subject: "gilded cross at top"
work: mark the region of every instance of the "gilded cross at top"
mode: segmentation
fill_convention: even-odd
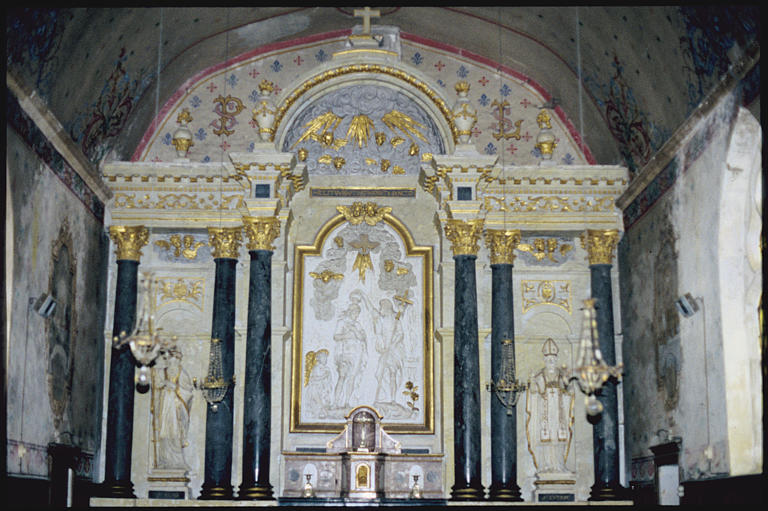
[[[363,17],[363,35],[371,35],[371,17],[380,17],[380,10],[371,10],[368,6],[363,9],[356,9],[353,11],[354,17]]]

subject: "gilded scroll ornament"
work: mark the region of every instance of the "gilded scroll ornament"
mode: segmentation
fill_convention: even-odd
[[[248,250],[262,250],[271,251],[276,248],[271,244],[280,234],[280,221],[275,217],[252,217],[248,216],[243,218],[245,232],[249,240],[247,244]]]
[[[242,227],[226,228],[220,228],[208,227],[209,237],[209,245],[213,248],[212,255],[215,258],[232,258],[237,259],[239,256],[239,250],[242,239]]]
[[[454,256],[463,255],[477,255],[479,248],[478,241],[482,232],[484,221],[483,219],[475,219],[466,221],[455,219],[448,219],[444,227],[446,236],[451,242]]]
[[[617,229],[609,230],[597,230],[587,229],[580,237],[582,246],[588,253],[589,265],[602,264],[612,264],[613,254],[619,239],[619,233]]]
[[[391,212],[392,208],[388,206],[379,206],[373,202],[361,203],[363,202],[356,202],[349,206],[337,206],[337,211],[342,214],[349,223],[353,225],[357,225],[363,222],[371,226],[375,225],[383,219],[385,215]]]
[[[174,234],[167,240],[156,240],[154,244],[168,251],[172,250],[175,257],[179,257],[182,256],[189,260],[196,259],[199,248],[206,245],[206,243],[201,241],[195,242],[194,237],[188,234],[183,237],[179,234]]]
[[[141,248],[148,244],[149,237],[149,233],[145,226],[110,226],[109,231],[110,237],[117,246],[116,249],[117,260],[125,260],[140,261],[142,253]]]
[[[487,245],[489,249],[491,264],[513,264],[515,259],[514,250],[518,245],[521,239],[521,234],[520,230],[504,230],[488,229],[485,236]]]

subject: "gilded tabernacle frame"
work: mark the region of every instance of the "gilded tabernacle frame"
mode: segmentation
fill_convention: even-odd
[[[296,245],[294,249],[295,264],[293,298],[292,363],[290,402],[290,432],[337,433],[343,429],[346,415],[356,406],[367,405],[377,410],[387,431],[394,433],[432,434],[435,425],[433,338],[433,250],[431,246],[417,246],[406,226],[390,212],[392,208],[369,202],[357,202],[336,207],[339,213],[322,226],[311,245]]]

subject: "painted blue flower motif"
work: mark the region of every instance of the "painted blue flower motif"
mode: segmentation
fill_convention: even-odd
[[[504,84],[500,89],[500,94],[505,97],[509,95],[511,92],[511,88],[506,84]]]
[[[277,60],[275,60],[270,66],[270,67],[273,71],[277,73],[278,72],[283,68],[283,65]]]
[[[497,153],[497,149],[494,145],[494,144],[489,142],[487,146],[484,149],[484,153],[489,155],[493,155]]]
[[[411,59],[411,60],[414,64],[418,66],[419,65],[423,62],[423,58],[419,52],[416,52]]]
[[[332,57],[322,49],[320,49],[315,55],[316,60],[319,62],[324,62],[330,59]]]
[[[489,104],[490,100],[490,99],[486,94],[482,94],[478,101],[479,102],[481,106],[486,106]]]
[[[255,142],[251,142],[248,147],[248,152],[253,152],[255,147]]]
[[[531,155],[536,158],[541,158],[542,156],[542,154],[539,148],[537,147],[533,147],[535,148],[531,151]]]
[[[465,67],[465,66],[462,65],[457,71],[457,76],[461,78],[465,78],[468,76],[469,72]]]
[[[231,74],[226,80],[227,84],[231,87],[235,87],[237,85],[238,79],[236,75],[235,74]]]
[[[202,141],[207,137],[207,135],[206,131],[202,128],[200,128],[194,135],[197,140]]]
[[[190,100],[190,104],[193,108],[197,108],[202,104],[202,100],[197,96],[193,96]]]
[[[251,102],[257,103],[259,100],[259,91],[258,91],[254,89],[250,94],[248,97]]]
[[[567,165],[571,165],[575,162],[575,158],[569,153],[566,153],[564,157],[562,158],[562,162]]]
[[[201,161],[203,163],[209,163],[211,160],[210,156],[206,155]]]
[[[446,84],[440,79],[438,79],[437,82],[441,87],[446,87]]]
[[[170,133],[166,133],[163,137],[162,140],[163,144],[167,145],[167,146],[171,145],[172,140],[172,136]]]

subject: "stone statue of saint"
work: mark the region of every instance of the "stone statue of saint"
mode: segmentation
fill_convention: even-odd
[[[565,366],[557,367],[557,361],[559,348],[551,338],[545,341],[542,351],[544,356],[545,366],[529,378],[526,396],[526,429],[529,451],[533,457],[534,464],[538,473],[565,473],[569,471],[566,467],[573,431],[574,418],[573,409],[575,396]]]
[[[360,306],[353,301],[342,313],[333,336],[336,348],[336,352],[334,360],[337,368],[338,378],[334,394],[337,407],[349,408],[353,392],[358,386],[367,362],[367,341],[365,332],[358,320],[360,312]]]
[[[187,437],[190,419],[190,409],[193,392],[193,382],[186,370],[181,367],[182,355],[179,349],[174,346],[162,353],[155,368],[153,368],[152,389],[152,403],[155,462],[155,467],[165,469],[188,469],[182,450],[189,445]]]

